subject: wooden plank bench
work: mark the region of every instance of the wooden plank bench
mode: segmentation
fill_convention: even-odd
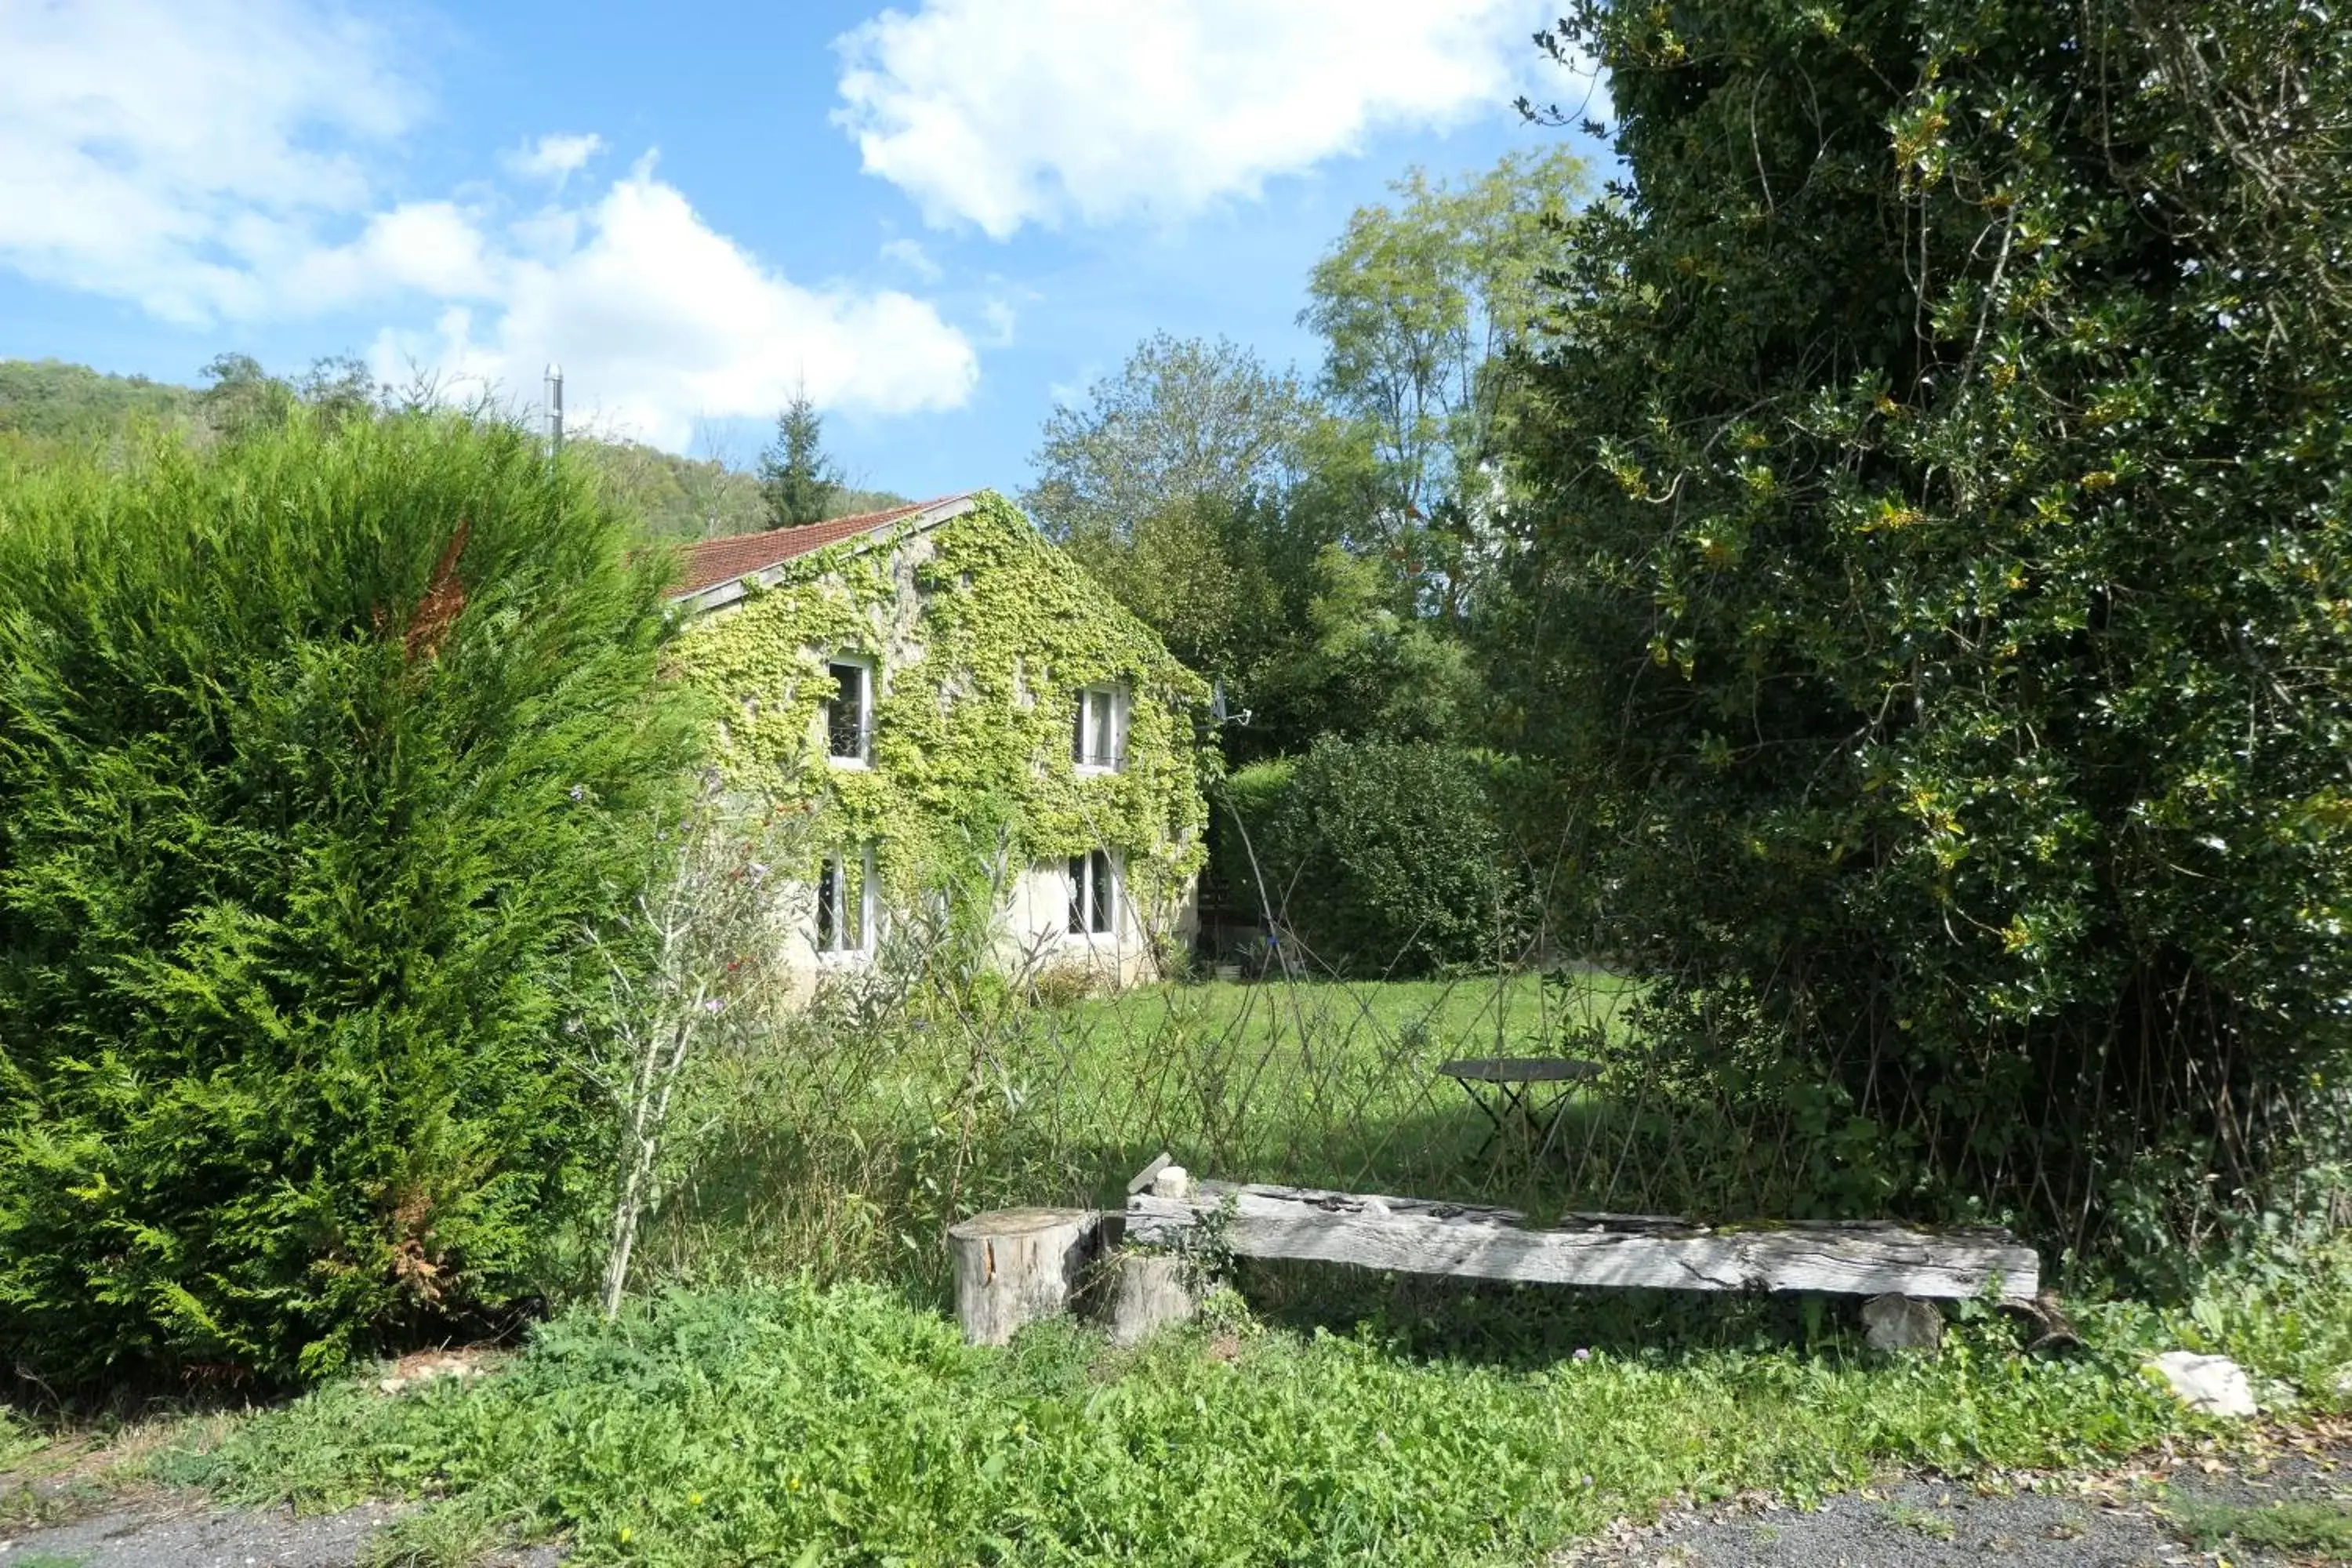
[[[2030,1303],[2039,1291],[2039,1255],[2004,1230],[1987,1226],[1921,1230],[1882,1222],[1818,1222],[1713,1227],[1665,1216],[1573,1214],[1553,1227],[1530,1227],[1519,1211],[1489,1206],[1255,1184],[1194,1182],[1163,1155],[1135,1178],[1124,1214],[1098,1216],[1107,1242],[1103,1254],[1139,1277],[1114,1287],[1113,1329],[1129,1340],[1184,1310],[1169,1257],[1213,1248],[1234,1257],[1344,1263],[1381,1270],[1483,1279],[1620,1288],[1826,1292],[1924,1301],[1975,1297],[1995,1285],[2003,1302]],[[968,1325],[992,1314],[968,1311],[960,1290],[960,1308]]]

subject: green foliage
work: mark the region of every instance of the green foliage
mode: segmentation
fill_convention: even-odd
[[[186,389],[138,377],[102,374],[87,367],[58,361],[0,360],[0,430],[47,441],[83,442],[114,437],[140,418],[168,427],[189,424],[194,406],[194,395]]]
[[[1473,733],[1483,705],[1479,681],[1466,647],[1444,621],[1421,614],[1413,604],[1400,601],[1397,580],[1385,563],[1362,557],[1333,543],[1319,553],[1305,616],[1305,635],[1286,658],[1262,673],[1255,690],[1279,731],[1296,738],[1328,736],[1428,743],[1459,741]]]
[[[1528,1562],[1623,1514],[1762,1487],[1811,1498],[1894,1464],[2043,1466],[2118,1455],[2180,1426],[2177,1407],[2113,1353],[2059,1363],[2021,1357],[2000,1323],[1962,1324],[1938,1359],[1803,1356],[1747,1320],[1695,1340],[1657,1305],[1541,1309],[1524,1292],[1477,1313],[1491,1338],[1481,1359],[1415,1358],[1390,1333],[1305,1337],[1239,1321],[1170,1334],[1132,1353],[1067,1324],[1040,1325],[1005,1352],[963,1346],[951,1322],[881,1290],[798,1287],[667,1299],[606,1326],[573,1313],[542,1330],[518,1363],[488,1378],[384,1399],[363,1384],[334,1388],[244,1426],[211,1455],[177,1459],[168,1470],[247,1500],[333,1506],[378,1489],[446,1495],[441,1509],[479,1521],[514,1520],[526,1536],[564,1532],[577,1562],[683,1564],[774,1561],[1501,1563]],[[1514,1354],[1543,1317],[1591,1353]]]
[[[2342,762],[2352,743],[2352,421],[2346,418],[2352,211],[2340,139],[2352,86],[2338,28],[2293,2],[2099,4],[2073,7],[1703,4],[1674,10],[1584,4],[1554,46],[1592,50],[1607,73],[1630,182],[1567,227],[1522,470],[1543,492],[1511,613],[1488,626],[1514,736],[1555,761],[1591,833],[1587,915],[1596,942],[1670,979],[1689,1006],[1691,1059],[1725,1066],[1751,1048],[1796,1065],[1795,1090],[1836,1099],[1899,1206],[2020,1210],[2067,1244],[2099,1228],[2147,1256],[2203,1234],[2214,1206],[2253,1202],[2292,1138],[2341,1125],[2352,846]]]
[[[772,527],[789,527],[817,521],[837,514],[834,503],[836,493],[844,488],[838,468],[823,450],[823,418],[805,394],[800,394],[778,415],[775,441],[761,454],[758,468],[760,492]]]
[[[2339,1501],[2292,1500],[2236,1504],[2193,1498],[2175,1498],[2166,1510],[2182,1538],[2200,1552],[2217,1552],[2224,1547],[2302,1553],[2326,1553],[2326,1561],[2340,1561],[2352,1552],[2352,1508]]]
[[[583,1082],[562,1069],[557,1038],[583,980],[582,931],[627,896],[633,826],[689,754],[683,712],[648,702],[663,627],[656,563],[624,563],[625,528],[572,468],[553,474],[524,434],[424,415],[340,426],[300,409],[209,454],[152,444],[117,472],[73,464],[0,476],[0,1355],[55,1383],[214,1363],[267,1381],[322,1373],[379,1337],[511,1308],[534,1292],[541,1252],[594,1134]]]
[[[772,525],[758,478],[715,457],[686,457],[635,441],[567,431],[566,448],[596,470],[614,506],[635,519],[642,536],[653,540],[694,540],[758,531]],[[907,504],[908,498],[883,490],[839,488],[831,494],[824,516],[849,515]]]
[[[1584,187],[1583,163],[1562,150],[1540,154],[1508,153],[1496,167],[1459,185],[1433,183],[1417,167],[1392,185],[1393,205],[1361,206],[1309,275],[1309,303],[1299,318],[1325,341],[1324,389],[1337,408],[1361,423],[1383,468],[1385,500],[1405,520],[1438,519],[1441,526],[1461,531],[1490,501],[1488,464],[1498,456],[1518,384],[1517,354],[1534,336],[1542,300],[1537,275],[1551,256],[1549,230]]]
[[[1045,425],[1038,485],[1023,498],[1045,529],[1254,721],[1219,737],[1234,763],[1303,749],[1320,734],[1463,741],[1475,736],[1484,710],[1460,632],[1493,584],[1501,525],[1517,503],[1499,453],[1525,384],[1517,356],[1535,337],[1547,229],[1582,184],[1577,160],[1559,153],[1511,158],[1458,187],[1410,173],[1389,205],[1362,207],[1313,271],[1303,321],[1325,341],[1320,397],[1234,343],[1152,336],[1079,407],[1058,409]]]
[[[1326,736],[1303,757],[1242,770],[1226,797],[1247,830],[1222,836],[1225,878],[1253,907],[1264,908],[1319,962],[1343,973],[1412,975],[1444,969],[1518,962],[1530,931],[1531,899],[1497,823],[1484,759],[1454,748],[1416,742],[1353,742]]]
[[[634,441],[602,438],[566,431],[566,451],[596,472],[611,500],[620,510],[635,517],[643,536],[657,540],[718,537],[754,531],[769,526],[766,509],[756,478],[713,459],[684,457]]]
[[[1204,685],[992,492],[969,511],[918,535],[860,536],[794,560],[787,580],[684,631],[676,656],[682,679],[709,695],[723,717],[722,761],[749,785],[799,793],[819,813],[812,853],[838,843],[876,846],[878,873],[901,908],[946,877],[980,876],[1106,847],[1126,850],[1130,889],[1146,908],[1170,903],[1201,862],[1204,780],[1216,770],[1195,729]],[[830,690],[824,659],[835,653],[876,659],[872,768],[828,769],[816,717]],[[1125,765],[1115,773],[1080,774],[1071,762],[1071,725],[1079,689],[1124,684],[1131,694]]]
[[[1190,668],[1230,683],[1237,701],[1254,692],[1273,649],[1290,640],[1287,606],[1259,525],[1264,508],[1254,500],[1229,501],[1212,495],[1164,502],[1130,519],[1119,534],[1089,524],[1064,537],[1061,546],[1110,592],[1118,603],[1156,631],[1174,657]]]
[[[1254,494],[1278,494],[1296,480],[1307,434],[1319,415],[1291,374],[1271,371],[1250,351],[1227,340],[1177,339],[1161,331],[1138,344],[1117,375],[1094,384],[1084,406],[1058,405],[1047,418],[1034,462],[1041,478],[1022,501],[1048,536],[1066,542],[1093,536],[1125,541],[1146,517],[1212,497],[1232,505]]]

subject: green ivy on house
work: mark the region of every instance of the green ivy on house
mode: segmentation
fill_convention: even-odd
[[[740,786],[797,801],[818,816],[817,843],[872,847],[885,898],[898,903],[1008,853],[1013,868],[1107,847],[1125,852],[1130,893],[1143,909],[1167,909],[1204,858],[1205,787],[1218,771],[1215,748],[1201,720],[1210,695],[1204,681],[1175,661],[1156,637],[994,492],[982,493],[971,510],[921,531],[902,526],[843,541],[786,564],[787,577],[684,629],[674,647],[675,674],[717,703],[720,764]],[[874,663],[872,766],[860,770],[828,765],[817,715],[831,689],[827,658],[850,655]],[[1125,764],[1112,773],[1079,773],[1071,758],[1074,706],[1082,689],[1117,685],[1130,693]]]

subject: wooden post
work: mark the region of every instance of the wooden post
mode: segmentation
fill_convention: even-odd
[[[1003,1345],[1024,1324],[1066,1311],[1095,1251],[1098,1215],[1088,1209],[1026,1207],[980,1214],[950,1226],[948,1234],[955,1274],[958,1317],[969,1343]]]

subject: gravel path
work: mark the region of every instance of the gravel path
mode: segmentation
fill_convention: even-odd
[[[143,1493],[115,1498],[92,1512],[0,1540],[0,1568],[36,1562],[47,1568],[356,1568],[373,1539],[414,1505],[373,1503],[341,1512],[297,1516],[289,1509],[223,1509],[194,1494]],[[485,1568],[556,1568],[562,1558],[557,1548],[541,1547],[495,1555]]]
[[[2086,1477],[2013,1476],[1988,1487],[1916,1479],[1836,1496],[1810,1511],[1752,1498],[1708,1510],[1673,1511],[1654,1526],[1621,1525],[1603,1537],[1555,1553],[1551,1568],[1979,1568],[1987,1563],[2028,1563],[2053,1568],[2154,1568],[2224,1563],[2241,1568],[2352,1563],[2352,1557],[2250,1552],[2233,1546],[2225,1553],[2193,1551],[2168,1531],[2164,1507],[2174,1498],[2250,1505],[2304,1500],[2352,1506],[2352,1436],[2288,1436],[2259,1452],[2228,1458],[2160,1457],[2124,1470]],[[114,1496],[80,1516],[0,1540],[0,1568],[38,1561],[49,1568],[356,1568],[373,1537],[409,1510],[408,1505],[373,1504],[341,1513],[297,1517],[286,1510],[225,1510],[185,1493]],[[492,1559],[511,1568],[558,1568],[560,1550],[542,1546]]]
[[[2257,1507],[2289,1500],[2352,1505],[2352,1442],[2291,1438],[2285,1447],[2247,1458],[2158,1459],[2125,1470],[2090,1477],[2016,1476],[1986,1488],[1917,1479],[1832,1497],[1816,1510],[1800,1510],[1753,1498],[1710,1510],[1673,1511],[1654,1526],[1620,1525],[1602,1540],[1569,1548],[1553,1558],[1554,1568],[1956,1568],[2014,1563],[2061,1568],[2136,1568],[2226,1563],[2235,1568],[2347,1563],[2352,1557],[2249,1551],[2234,1544],[2221,1552],[2192,1551],[2169,1528],[2164,1510],[2169,1499]]]

